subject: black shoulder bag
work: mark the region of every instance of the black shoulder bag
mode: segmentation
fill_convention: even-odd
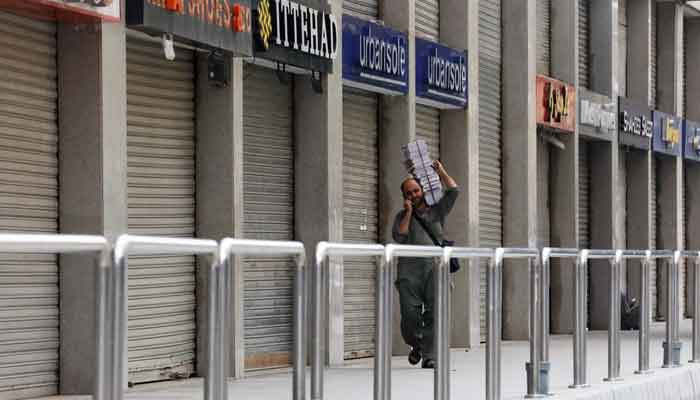
[[[431,229],[429,229],[427,225],[423,219],[414,213],[413,216],[418,222],[431,239],[436,246],[443,247],[450,247],[454,245],[454,241],[446,240],[439,242],[434,234]],[[450,261],[450,273],[458,272],[461,268],[461,266],[458,259],[452,258]]]

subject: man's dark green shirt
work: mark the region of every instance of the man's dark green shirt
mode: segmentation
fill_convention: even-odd
[[[423,220],[438,240],[440,243],[444,239],[443,228],[445,219],[452,209],[459,194],[459,187],[445,189],[443,198],[435,205],[426,209],[421,213],[415,209],[414,210]],[[405,214],[405,210],[401,209],[397,214],[394,221],[393,230],[393,238],[396,243],[400,244],[433,246],[435,245],[428,234],[416,219],[412,217],[407,234],[403,234],[399,233],[399,225]],[[428,258],[400,258],[398,262],[398,280],[413,275],[423,276],[427,269],[431,269],[433,264],[433,260]]]

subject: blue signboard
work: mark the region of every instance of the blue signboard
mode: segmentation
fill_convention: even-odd
[[[683,138],[684,148],[683,152],[685,158],[696,161],[700,161],[700,123],[695,122],[686,120],[684,122],[683,134],[684,140]]]
[[[658,111],[654,111],[653,114],[654,127],[653,132],[653,151],[659,153],[675,156],[680,156],[682,149],[681,143],[682,123],[682,119],[678,117]]]
[[[416,95],[418,103],[443,109],[452,108],[463,108],[467,106],[468,98],[468,76],[467,55],[466,51],[453,49],[434,42],[416,38]]]
[[[406,94],[408,90],[408,38],[406,34],[384,26],[345,14],[342,19],[343,29],[343,78],[345,84],[363,89],[385,94]]]

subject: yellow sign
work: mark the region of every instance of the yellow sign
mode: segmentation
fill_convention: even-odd
[[[675,122],[674,119],[668,118],[666,121],[664,133],[663,138],[664,142],[669,143],[667,144],[674,145],[680,143],[681,133],[679,128],[675,126]]]
[[[270,6],[268,0],[260,0],[258,7],[258,20],[260,27],[259,34],[264,47],[266,50],[269,49],[269,40],[271,36],[272,32],[272,18],[270,12]]]

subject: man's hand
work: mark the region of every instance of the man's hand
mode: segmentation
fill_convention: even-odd
[[[412,217],[413,211],[413,205],[411,201],[407,199],[404,199],[404,208],[405,212],[399,224],[399,232],[402,236],[408,234]]]
[[[406,212],[406,214],[412,214],[413,210],[413,205],[411,201],[406,199],[405,201],[404,199],[404,209]]]
[[[439,160],[435,160],[432,165],[435,170],[438,174],[442,182],[449,188],[457,188],[457,183],[449,175],[442,164]]]

